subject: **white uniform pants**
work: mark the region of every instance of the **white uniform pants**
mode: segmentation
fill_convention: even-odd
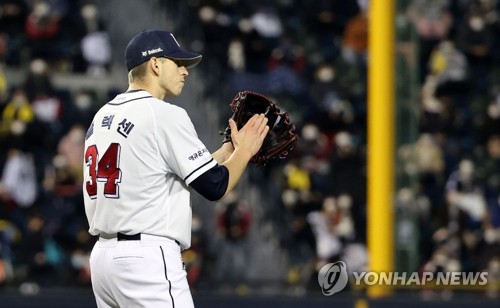
[[[163,237],[141,234],[141,240],[125,241],[117,241],[116,236],[110,239],[100,238],[95,245],[90,256],[91,276],[92,285],[98,307],[121,307],[125,308],[140,307],[170,307],[175,308],[194,307],[181,257],[179,245],[173,240]]]

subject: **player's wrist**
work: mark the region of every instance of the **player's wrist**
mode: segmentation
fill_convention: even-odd
[[[225,143],[221,146],[221,148],[224,152],[226,154],[229,156],[230,155],[234,152],[235,148],[233,145],[234,144],[230,141]]]
[[[250,150],[246,149],[242,147],[238,147],[234,150],[233,154],[248,162],[252,157],[253,155]]]

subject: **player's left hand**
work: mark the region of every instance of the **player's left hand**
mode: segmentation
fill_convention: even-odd
[[[264,139],[269,131],[268,118],[263,114],[254,114],[242,128],[239,131],[236,123],[232,117],[229,121],[231,132],[231,138],[234,148],[243,148],[246,152],[250,153],[250,157],[253,157],[260,149],[262,145]]]
[[[226,142],[222,144],[221,149],[226,153],[229,155],[231,155],[234,151],[235,149],[233,144],[231,143],[233,142]]]

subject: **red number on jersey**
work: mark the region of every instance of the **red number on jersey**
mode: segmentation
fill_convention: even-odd
[[[96,183],[97,173],[97,165],[96,163],[98,159],[97,146],[93,145],[87,148],[85,155],[85,161],[89,171],[90,180],[86,182],[86,190],[91,199],[95,199],[97,194],[97,187]]]
[[[119,169],[120,149],[120,145],[117,143],[111,143],[101,159],[99,159],[98,154],[97,147],[94,145],[88,147],[85,154],[86,165],[89,167],[90,180],[86,184],[86,189],[89,196],[93,199],[95,199],[97,194],[97,182],[105,182],[104,189],[104,195],[109,198],[119,198],[119,189],[118,185],[121,181],[121,170]]]

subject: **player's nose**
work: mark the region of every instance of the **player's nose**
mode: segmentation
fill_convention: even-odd
[[[184,66],[179,66],[178,68],[180,73],[182,74],[180,75],[188,76],[189,74],[187,68]]]

